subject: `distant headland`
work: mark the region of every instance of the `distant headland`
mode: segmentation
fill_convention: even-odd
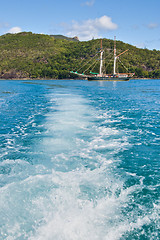
[[[99,48],[100,42],[99,38],[88,41],[80,42],[77,36],[71,38],[61,35],[55,35],[35,34],[31,32],[22,32],[15,34],[7,34],[0,36],[0,79],[67,79],[69,78],[74,79],[76,76],[69,71],[82,66],[83,61],[86,61],[96,53]],[[128,53],[122,56],[123,62],[131,72],[135,72],[135,78],[160,78],[160,51],[156,50],[141,49],[120,41],[116,41],[117,48],[122,51],[129,49]],[[114,41],[110,39],[103,39],[103,47],[107,49],[109,55],[114,47]],[[110,63],[106,63],[106,70],[108,74],[112,69],[112,60]],[[127,71],[125,70],[122,64],[119,68],[121,72]]]

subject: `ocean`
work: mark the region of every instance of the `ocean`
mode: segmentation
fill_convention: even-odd
[[[20,80],[16,81],[0,80],[0,240],[7,240],[131,240],[135,239],[146,240],[160,239],[160,80],[131,80],[127,82],[91,82],[83,80]]]

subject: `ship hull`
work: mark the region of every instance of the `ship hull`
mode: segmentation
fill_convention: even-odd
[[[91,76],[87,77],[87,80],[92,81],[129,81],[130,77],[102,77],[94,76]]]

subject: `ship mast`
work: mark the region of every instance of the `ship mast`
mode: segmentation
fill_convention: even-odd
[[[114,37],[114,62],[113,71],[113,75],[116,75],[116,61],[119,57],[121,55],[128,51],[128,49],[116,56],[116,37]]]
[[[117,60],[116,51],[116,37],[114,37],[114,62],[113,71],[113,75],[116,75],[116,58]]]
[[[101,40],[101,44],[100,57],[100,68],[99,72],[100,76],[102,76],[102,72],[103,62],[103,55],[102,42],[102,38]]]

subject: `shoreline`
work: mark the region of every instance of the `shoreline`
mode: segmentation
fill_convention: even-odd
[[[12,80],[15,81],[13,80],[18,81],[24,80],[25,82],[25,80],[28,81],[41,80],[41,81],[45,80],[43,81],[47,80],[49,81],[52,80],[74,80],[72,81],[76,80],[74,81],[79,80],[87,80],[85,79],[68,79],[70,78],[62,79],[54,79],[56,78],[52,79],[46,78],[48,79],[42,78],[35,79],[29,78],[11,78],[13,79],[0,79],[0,81],[7,81],[8,80],[8,81]],[[160,78],[132,78],[134,79],[131,78],[130,80],[160,80]]]

